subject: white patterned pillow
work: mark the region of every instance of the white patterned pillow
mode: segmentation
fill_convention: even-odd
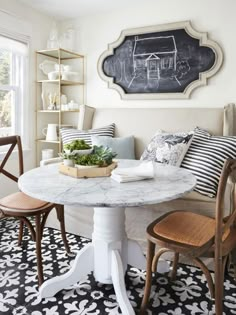
[[[181,167],[185,168],[194,174],[197,179],[197,184],[194,190],[204,195],[211,197],[215,197],[217,192],[219,180],[223,166],[225,160],[229,158],[234,159],[236,158],[236,137],[232,136],[213,136],[205,130],[198,127],[194,128],[194,136],[188,151],[183,160]]]
[[[141,157],[142,160],[151,160],[156,162],[168,164],[176,166],[180,166],[181,163],[190,145],[193,135],[193,131],[189,132],[185,132],[169,133],[162,131],[158,131],[153,137],[148,145],[145,150]]]
[[[92,145],[91,135],[95,135],[104,136],[114,137],[115,128],[115,124],[113,123],[111,124],[100,128],[85,130],[72,129],[62,128],[60,131],[63,145],[69,143],[74,140],[79,139],[84,139],[87,144]]]

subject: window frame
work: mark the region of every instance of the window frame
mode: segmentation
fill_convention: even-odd
[[[30,120],[29,119],[29,71],[30,42],[30,38],[28,36],[20,35],[15,33],[11,33],[4,31],[0,28],[0,37],[4,37],[11,40],[24,44],[26,48],[27,52],[25,55],[20,55],[15,51],[8,50],[12,53],[11,60],[11,75],[10,73],[11,80],[14,78],[14,83],[13,85],[11,81],[10,84],[0,84],[0,91],[14,91],[14,100],[12,106],[12,122],[13,134],[18,134],[21,136],[23,151],[30,149],[29,143],[30,145],[29,124]],[[22,62],[21,68],[21,72],[17,78],[14,77],[14,70],[16,70],[16,58],[24,58]],[[23,75],[24,81],[21,85],[16,84],[20,81]],[[0,158],[4,155],[2,150],[0,153]]]

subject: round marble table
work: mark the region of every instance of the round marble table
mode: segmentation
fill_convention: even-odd
[[[93,271],[95,279],[102,283],[113,283],[117,299],[123,315],[134,315],[135,313],[128,299],[125,288],[124,275],[128,264],[141,269],[145,269],[145,259],[139,246],[136,242],[127,239],[125,228],[125,207],[141,206],[149,204],[154,204],[178,198],[193,189],[196,183],[195,177],[186,170],[166,165],[162,165],[154,163],[155,175],[153,179],[124,183],[119,183],[108,177],[82,179],[78,179],[63,175],[59,173],[57,164],[50,165],[30,170],[21,176],[18,183],[20,189],[25,193],[33,197],[43,200],[59,204],[79,206],[80,205],[94,207],[94,226],[92,238],[92,243],[87,245],[81,250],[77,254],[75,261],[69,272],[61,276],[55,277],[44,282],[39,291],[42,298],[52,296],[62,289],[71,285],[81,280],[84,276]],[[127,160],[118,161],[118,167],[133,167],[138,165],[141,161]]]

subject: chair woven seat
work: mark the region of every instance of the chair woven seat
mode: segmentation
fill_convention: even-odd
[[[179,211],[170,214],[163,219],[154,226],[153,231],[155,234],[174,242],[188,245],[197,246],[201,246],[210,240],[214,236],[215,232],[215,220],[210,217],[208,218],[202,215],[195,214],[190,212]]]
[[[211,218],[207,216],[194,213],[190,211],[174,211],[166,214],[158,218],[147,226],[147,239],[148,243],[147,260],[147,269],[145,289],[140,312],[140,315],[146,314],[146,310],[151,290],[152,273],[156,271],[158,262],[162,254],[169,252],[174,252],[174,257],[171,274],[173,280],[176,276],[177,266],[180,255],[186,256],[188,259],[192,259],[195,264],[200,267],[207,280],[211,297],[215,299],[215,307],[216,315],[223,315],[223,286],[225,270],[228,258],[232,251],[236,251],[236,196],[235,191],[230,194],[226,194],[226,187],[229,180],[235,185],[236,181],[236,159],[227,159],[224,164],[221,174],[218,187],[215,210],[215,218]],[[214,282],[211,273],[201,258],[203,256],[212,257],[214,260]],[[229,198],[233,206],[229,215],[226,212],[227,198]],[[154,251],[157,244],[160,248],[156,252]]]

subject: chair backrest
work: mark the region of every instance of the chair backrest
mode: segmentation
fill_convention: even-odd
[[[19,172],[19,176],[23,174],[24,171],[23,166],[23,156],[21,140],[20,136],[16,135],[13,136],[1,137],[0,138],[0,147],[3,146],[9,145],[9,147],[8,147],[5,155],[0,164],[0,175],[1,173],[3,174],[12,180],[16,182],[18,181],[18,177],[17,177],[5,169],[4,168],[6,164],[14,149],[17,148],[18,150],[18,158]]]
[[[216,220],[215,241],[215,246],[217,251],[221,252],[222,248],[222,244],[224,240],[227,236],[227,233],[231,227],[235,224],[236,217],[235,204],[236,200],[236,196],[234,196],[233,208],[230,214],[225,218],[225,198],[226,186],[229,179],[235,184],[236,180],[236,159],[227,159],[224,164],[221,175],[218,187],[216,203],[216,211],[215,216]]]

